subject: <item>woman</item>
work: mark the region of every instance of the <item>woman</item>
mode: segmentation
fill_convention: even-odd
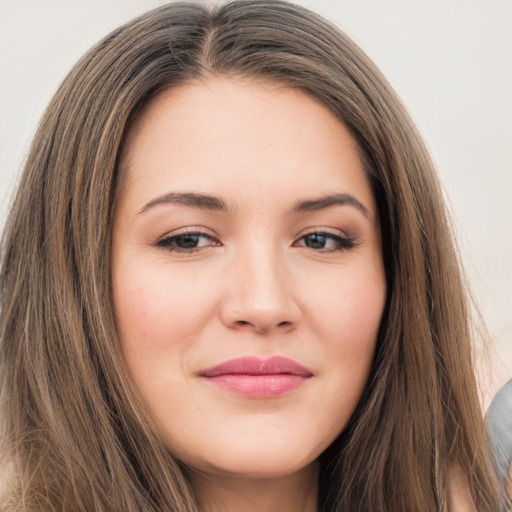
[[[2,510],[283,510],[480,510],[496,511],[501,504],[484,435],[471,364],[468,307],[436,177],[425,148],[395,94],[367,57],[337,29],[305,9],[281,2],[241,1],[210,9],[192,4],[173,4],[155,10],[110,34],[79,61],[51,102],[37,132],[4,235],[2,274],[1,402]]]

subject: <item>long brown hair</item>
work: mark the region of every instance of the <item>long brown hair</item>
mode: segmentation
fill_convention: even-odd
[[[356,138],[370,178],[379,209],[388,288],[388,296],[371,375],[357,409],[338,440],[321,456],[319,508],[324,511],[448,511],[447,474],[450,467],[459,467],[466,478],[478,511],[494,512],[500,507],[481,418],[471,358],[471,325],[466,296],[442,197],[430,158],[416,130],[391,87],[363,52],[337,28],[304,8],[273,0],[240,0],[213,8],[183,3],[170,4],[152,11],[113,32],[86,54],[66,77],[39,124],[6,227],[2,244],[0,351],[0,462],[2,485],[0,504],[3,511],[194,511],[198,508],[182,467],[165,449],[124,368],[116,332],[110,286],[110,242],[120,157],[128,128],[142,106],[162,90],[215,74],[278,81],[311,94],[337,115]]]

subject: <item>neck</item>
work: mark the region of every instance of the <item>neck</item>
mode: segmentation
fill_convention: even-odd
[[[253,478],[245,477],[207,474],[189,470],[190,479],[196,494],[201,512],[238,512],[242,510],[246,512],[317,512],[318,476],[317,464],[313,463],[293,474],[274,478]]]

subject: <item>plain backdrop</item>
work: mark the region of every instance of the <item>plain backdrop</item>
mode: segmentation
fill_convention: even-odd
[[[481,382],[485,402],[512,374],[512,0],[302,0],[298,2],[322,14],[346,31],[379,66],[404,101],[424,137],[437,165],[456,226],[468,279],[491,335],[491,366],[485,367]],[[4,222],[10,198],[38,119],[60,82],[75,62],[90,46],[117,26],[142,12],[166,2],[154,0],[0,0],[0,225]]]

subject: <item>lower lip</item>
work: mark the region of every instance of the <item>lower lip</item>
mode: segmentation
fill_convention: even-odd
[[[260,375],[238,374],[226,374],[212,377],[205,377],[209,382],[218,387],[247,397],[260,398],[264,398],[277,397],[300,387],[307,381],[309,377],[289,374],[272,374]]]

